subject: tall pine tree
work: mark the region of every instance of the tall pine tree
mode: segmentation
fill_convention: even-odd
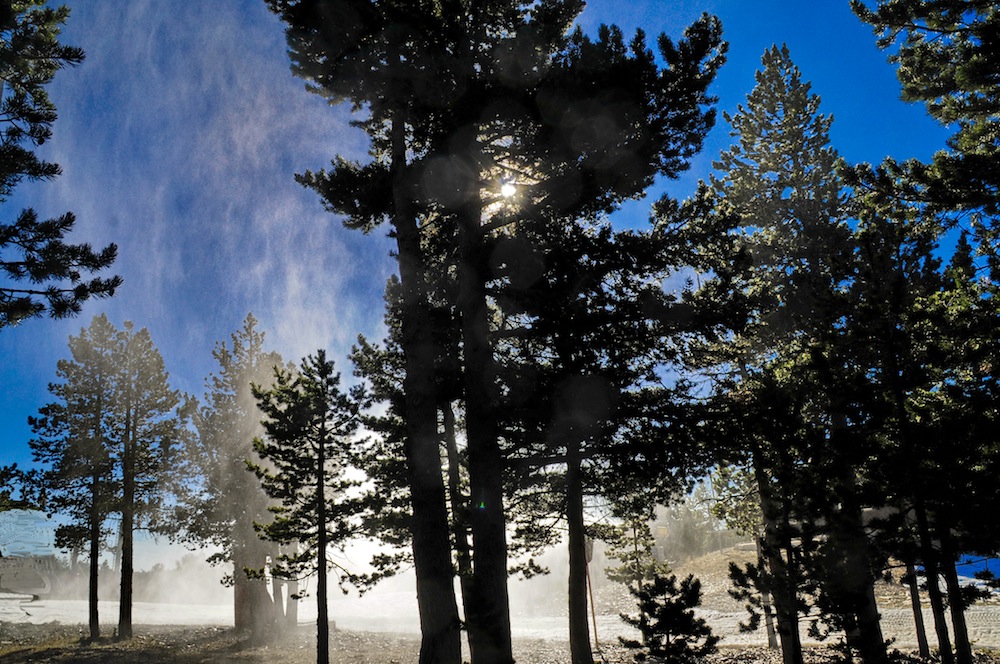
[[[177,493],[186,473],[181,452],[188,434],[186,401],[179,392],[170,388],[163,359],[145,328],[135,331],[133,324],[127,321],[116,336],[115,368],[111,435],[106,441],[108,452],[113,459],[118,487],[116,511],[121,515],[120,529],[122,540],[119,619],[117,632],[120,639],[131,639],[134,560],[134,535],[136,530],[149,529],[155,532],[174,532],[176,524],[169,518],[165,505],[167,497]]]
[[[100,638],[98,579],[101,553],[109,529],[108,520],[116,506],[114,465],[109,448],[114,432],[115,387],[118,356],[117,331],[104,315],[94,318],[90,326],[69,340],[71,359],[60,360],[57,365],[58,382],[49,384],[49,391],[57,400],[39,409],[39,417],[28,418],[36,437],[28,442],[35,460],[43,465],[43,469],[31,479],[39,494],[42,507],[51,515],[58,514],[69,521],[56,529],[57,545],[74,549],[86,547],[89,557],[88,596],[89,639]]]
[[[714,164],[719,175],[685,208],[699,215],[709,209],[710,224],[731,225],[728,254],[710,253],[725,263],[714,265],[700,296],[727,299],[744,317],[733,316],[723,342],[699,350],[695,362],[728,372],[729,408],[750,409],[756,416],[742,421],[742,438],[749,438],[767,526],[764,539],[785,663],[801,661],[797,619],[800,565],[809,543],[818,548],[809,559],[822,602],[868,662],[884,661],[885,656],[872,589],[875,561],[861,522],[863,503],[856,483],[869,451],[864,433],[852,425],[857,404],[851,390],[858,373],[845,354],[843,318],[849,314],[845,289],[852,275],[852,245],[837,168],[839,157],[829,145],[829,117],[818,114],[819,101],[792,62],[786,47],[767,50],[753,91],[729,120],[736,143]],[[705,243],[704,227],[695,232],[703,254],[717,251],[718,240]],[[802,528],[825,524],[821,540]],[[756,435],[749,428],[762,427]]]
[[[341,547],[358,529],[359,499],[351,493],[360,484],[346,475],[355,455],[355,435],[359,428],[364,397],[360,387],[345,393],[340,388],[340,376],[322,350],[305,359],[295,374],[277,367],[273,387],[269,389],[254,388],[254,394],[265,417],[263,425],[267,435],[254,441],[254,447],[261,459],[274,467],[247,463],[260,479],[267,494],[280,503],[272,508],[275,519],[260,529],[268,539],[285,544],[296,544],[296,553],[278,555],[273,572],[279,576],[293,578],[315,572],[317,576],[317,663],[329,664],[328,567],[328,547]]]
[[[252,441],[263,433],[260,423],[262,416],[251,391],[251,384],[267,387],[273,382],[274,369],[282,364],[281,356],[264,348],[265,337],[252,314],[248,314],[241,328],[231,336],[230,343],[220,342],[212,352],[219,368],[206,379],[204,402],[193,417],[198,434],[191,439],[186,452],[197,480],[185,494],[180,517],[188,537],[198,543],[208,542],[220,548],[211,558],[213,563],[232,563],[233,569],[228,581],[234,586],[234,623],[236,628],[249,630],[257,639],[266,639],[275,619],[275,607],[268,595],[263,578],[249,577],[245,570],[263,569],[272,546],[261,541],[253,524],[266,521],[268,500],[259,483],[246,469],[246,460],[258,461]]]
[[[424,640],[422,661],[457,661],[457,636],[450,585],[451,565],[444,555],[448,529],[436,435],[431,312],[427,297],[427,258],[421,247],[422,224],[449,224],[457,229],[454,246],[458,287],[454,300],[462,326],[463,379],[472,501],[480,507],[470,514],[474,554],[471,612],[467,617],[473,657],[477,662],[512,661],[506,586],[507,563],[498,401],[487,295],[488,238],[512,219],[493,214],[505,179],[518,173],[525,178],[522,216],[559,205],[604,212],[644,190],[656,173],[673,174],[682,168],[712,122],[705,90],[720,62],[718,24],[707,17],[692,27],[687,39],[677,44],[664,37],[658,42],[667,67],[659,70],[641,35],[626,48],[619,32],[606,29],[593,41],[579,33],[567,40],[565,33],[581,3],[554,0],[540,3],[515,2],[459,4],[271,2],[287,24],[294,70],[320,93],[336,101],[347,100],[370,113],[361,124],[375,140],[374,161],[366,166],[338,161],[330,172],[308,173],[300,180],[321,192],[330,210],[350,216],[350,225],[369,230],[388,217],[397,241],[402,295],[402,348],[407,361],[405,395],[415,560]],[[611,127],[611,132],[587,131],[587,127]]]

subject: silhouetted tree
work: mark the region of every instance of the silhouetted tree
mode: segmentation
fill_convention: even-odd
[[[221,549],[210,558],[213,563],[230,562],[233,566],[232,576],[225,580],[234,585],[234,619],[236,629],[249,629],[257,639],[266,638],[275,618],[275,608],[267,593],[264,578],[249,578],[245,570],[258,570],[264,568],[271,544],[263,543],[254,528],[254,522],[266,522],[268,499],[258,481],[246,468],[246,461],[258,461],[252,441],[264,432],[260,424],[262,414],[251,392],[252,383],[265,388],[272,384],[275,367],[283,365],[281,355],[264,350],[264,336],[252,314],[248,314],[240,330],[231,335],[230,344],[219,342],[212,352],[219,368],[205,380],[207,389],[202,407],[193,415],[198,435],[192,438],[186,452],[198,481],[190,487],[182,504],[180,517],[188,537],[198,543],[208,542]]]
[[[520,514],[510,515],[518,528],[528,530],[546,522],[565,524],[570,567],[569,606],[571,656],[574,662],[591,662],[587,606],[586,501],[613,502],[638,518],[649,518],[657,501],[664,502],[697,472],[699,454],[696,446],[675,433],[680,389],[667,389],[652,378],[670,359],[671,338],[682,326],[670,316],[672,303],[660,285],[669,272],[666,248],[671,239],[652,232],[614,231],[607,225],[542,218],[514,223],[497,243],[491,258],[498,283],[490,288],[498,307],[497,343],[504,393],[501,423],[505,454],[512,469],[508,490],[510,503],[533,503]],[[644,487],[644,501],[629,501],[639,486]],[[538,500],[539,494],[559,496],[553,501]]]
[[[161,532],[173,532],[176,524],[165,515],[164,497],[175,494],[187,473],[181,453],[187,434],[187,403],[179,392],[170,388],[163,360],[145,327],[135,332],[131,322],[126,321],[123,329],[117,333],[115,350],[111,434],[104,442],[115,464],[116,479],[119,484],[116,509],[121,515],[122,548],[121,559],[121,587],[118,638],[127,639],[132,637],[133,546],[135,529],[146,528]]]
[[[88,604],[89,638],[100,638],[98,602],[98,576],[102,544],[109,530],[106,522],[116,507],[114,464],[110,451],[111,440],[115,435],[116,364],[118,360],[118,333],[105,316],[94,317],[90,326],[69,340],[71,358],[57,362],[57,382],[51,383],[48,390],[57,400],[39,409],[39,417],[28,418],[35,436],[29,443],[33,456],[44,468],[30,479],[44,510],[51,515],[58,514],[69,521],[56,529],[57,546],[75,549],[87,547],[89,558],[89,583]]]
[[[680,664],[691,664],[714,652],[720,637],[714,635],[704,618],[695,617],[694,610],[701,602],[701,583],[691,575],[679,582],[676,575],[658,574],[650,580],[629,588],[630,593],[636,599],[639,611],[638,615],[621,614],[622,619],[642,634],[642,641],[619,637],[622,644],[631,649],[642,650],[634,656],[636,662],[653,661],[676,662]]]
[[[80,63],[84,56],[81,49],[58,43],[59,33],[69,14],[68,7],[45,7],[44,0],[3,0],[0,4],[0,185],[0,205],[8,200],[17,184],[24,180],[49,180],[60,174],[59,165],[38,158],[34,150],[51,137],[51,125],[56,119],[56,110],[44,89],[59,69]],[[54,318],[76,315],[88,297],[104,297],[112,295],[121,282],[120,277],[84,279],[83,275],[100,271],[114,263],[117,248],[112,244],[97,252],[88,244],[68,244],[63,239],[72,229],[75,219],[71,212],[50,220],[40,220],[33,209],[25,209],[12,221],[0,221],[0,328],[46,313]]]
[[[809,581],[818,592],[817,603],[846,631],[850,645],[859,649],[867,663],[886,659],[872,587],[879,565],[862,524],[863,497],[857,478],[873,450],[862,421],[856,415],[862,400],[856,386],[863,372],[851,359],[845,323],[851,312],[847,290],[853,276],[853,244],[837,170],[839,158],[829,144],[830,117],[819,114],[819,101],[792,62],[786,47],[767,50],[754,89],[729,120],[736,143],[720,156],[706,201],[694,199],[692,209],[709,208],[721,221],[732,220],[733,254],[714,254],[720,262],[701,293],[708,298],[722,297],[746,315],[742,322],[736,317],[722,343],[695,360],[726,370],[723,409],[753,416],[737,420],[758,481],[765,521],[764,547],[786,663],[801,661],[797,615],[800,581]]]
[[[284,544],[297,543],[296,552],[279,554],[273,570],[278,576],[295,578],[315,572],[317,576],[317,661],[321,664],[329,663],[329,623],[327,597],[329,560],[328,546],[341,547],[358,529],[359,506],[357,497],[349,494],[360,482],[348,478],[346,472],[354,457],[355,435],[361,424],[360,414],[364,399],[362,388],[356,387],[345,393],[339,388],[340,376],[321,349],[316,355],[307,357],[295,373],[276,368],[274,387],[268,389],[254,388],[254,394],[264,415],[265,437],[255,439],[253,446],[263,461],[272,464],[273,468],[247,462],[270,497],[279,501],[279,505],[270,508],[275,516],[273,521],[259,528],[268,539]],[[342,579],[352,576],[343,570]]]
[[[980,208],[995,219],[1000,210],[1000,84],[996,74],[995,62],[1000,44],[997,37],[999,20],[994,3],[987,0],[964,0],[960,2],[937,0],[877,0],[873,3],[854,0],[850,4],[857,15],[872,26],[877,35],[879,47],[889,51],[889,61],[896,64],[904,100],[923,102],[931,115],[944,125],[955,129],[946,149],[935,154],[932,163],[907,162],[908,178],[927,186],[924,200],[940,210],[966,210]]]
[[[421,597],[425,657],[457,661],[457,636],[450,588],[451,566],[440,553],[449,536],[436,435],[431,311],[427,296],[427,258],[420,244],[421,226],[449,220],[456,230],[453,246],[458,288],[453,300],[461,325],[463,379],[470,490],[474,508],[469,515],[474,555],[471,613],[467,617],[473,659],[479,662],[511,662],[502,451],[498,421],[499,396],[487,294],[489,243],[498,231],[516,218],[568,206],[592,214],[610,211],[621,201],[640,194],[657,174],[675,175],[697,149],[712,120],[705,91],[721,61],[719,24],[705,16],[679,44],[661,36],[659,45],[666,67],[658,67],[641,34],[626,47],[619,30],[603,29],[596,40],[565,32],[582,5],[575,1],[479,3],[413,7],[412,3],[320,3],[306,1],[269,3],[286,23],[294,70],[330,99],[348,100],[369,113],[360,123],[374,140],[376,161],[363,166],[339,160],[329,172],[307,173],[299,179],[320,192],[330,210],[350,216],[349,225],[369,230],[388,217],[397,241],[402,293],[402,346],[407,365],[404,390],[413,519],[414,557]],[[505,215],[496,210],[505,176],[524,177],[522,209]],[[580,132],[573,129],[606,118],[611,108],[610,132]],[[423,594],[436,588],[438,602]]]

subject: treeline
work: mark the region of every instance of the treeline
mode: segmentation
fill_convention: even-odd
[[[645,190],[654,175],[675,175],[698,148],[713,118],[706,89],[725,52],[717,23],[706,16],[676,42],[661,36],[655,58],[640,33],[629,43],[612,27],[592,38],[567,30],[578,5],[558,2],[425,9],[332,3],[353,19],[334,23],[316,2],[270,2],[286,24],[293,69],[319,95],[353,103],[374,146],[368,163],[335,160],[329,169],[300,176],[348,226],[370,232],[386,221],[396,242],[400,276],[388,293],[391,338],[382,346],[363,344],[361,370],[391,409],[380,439],[406,455],[382,466],[386,497],[409,509],[423,633],[422,661],[458,661],[458,611],[451,588],[453,550],[473,659],[484,662],[512,662],[505,580],[510,554],[551,540],[550,524],[564,524],[570,561],[569,606],[572,660],[589,663],[585,600],[586,537],[602,530],[587,522],[590,505],[608,505],[624,524],[637,522],[711,465],[747,467],[763,522],[760,564],[736,575],[745,585],[773,597],[785,662],[802,661],[799,626],[805,612],[818,609],[867,663],[888,660],[872,586],[891,557],[924,568],[942,658],[967,662],[972,658],[953,566],[958,552],[995,549],[996,393],[996,81],[988,65],[997,13],[986,3],[887,2],[872,10],[854,3],[899,64],[904,93],[957,132],[932,163],[846,164],[829,142],[830,123],[784,47],[768,50],[748,101],[727,119],[735,142],[692,198],[655,203],[651,229],[623,231],[610,228],[603,215]],[[949,635],[941,586],[946,586],[954,631]],[[465,448],[448,444],[463,419]]]
[[[231,601],[232,591],[218,583],[219,571],[207,563],[202,556],[188,553],[170,567],[159,562],[148,569],[134,571],[133,600],[137,602],[220,605]],[[51,590],[47,597],[53,599],[87,600],[89,591],[89,573],[85,562],[73,557],[68,558],[54,557],[48,572],[51,582]],[[119,597],[120,570],[106,559],[101,562],[99,569],[99,600],[104,601],[117,601]]]
[[[267,0],[285,25],[293,71],[318,95],[352,105],[372,147],[365,163],[336,158],[328,169],[296,176],[351,228],[370,233],[387,223],[399,269],[386,290],[386,340],[359,339],[351,357],[360,386],[346,391],[322,350],[291,367],[265,349],[253,319],[214,352],[219,365],[200,403],[169,389],[163,365],[144,330],[117,329],[101,316],[70,342],[73,358],[60,363],[54,403],[41,410],[32,447],[51,470],[36,476],[39,496],[75,519],[62,541],[89,542],[94,565],[109,515],[119,516],[123,537],[142,526],[217,545],[233,569],[237,625],[265,636],[281,616],[263,580],[317,572],[320,607],[324,606],[329,549],[355,537],[372,537],[397,548],[375,559],[370,576],[335,568],[336,580],[363,586],[407,563],[414,567],[422,636],[420,662],[460,663],[463,629],[475,664],[513,663],[507,576],[539,572],[532,555],[557,543],[567,549],[570,650],[573,664],[592,664],[587,611],[587,551],[593,537],[609,541],[639,602],[643,641],[628,643],[654,656],[680,658],[710,650],[715,641],[696,620],[683,627],[702,641],[689,647],[650,627],[673,607],[697,603],[697,582],[670,577],[656,557],[650,518],[714,468],[719,493],[743,497],[719,512],[759,538],[759,564],[732,573],[749,600],[773,612],[785,664],[801,662],[800,624],[820,612],[867,664],[889,660],[872,588],[891,558],[924,570],[942,662],[972,663],[954,562],[960,553],[997,550],[997,307],[998,118],[994,3],[902,0],[853,7],[898,64],[904,92],[956,132],[932,163],[846,164],[829,140],[831,122],[783,46],[768,49],[747,102],[725,118],[734,141],[690,199],[656,201],[648,228],[622,230],[607,219],[623,202],[641,197],[657,177],[675,177],[686,168],[716,119],[708,89],[726,54],[719,22],[706,14],[675,40],[660,34],[653,50],[640,30],[629,40],[614,26],[590,36],[572,26],[583,4],[575,0],[438,3]],[[325,612],[320,608],[318,660],[328,661]],[[127,636],[131,619],[123,607],[118,633]]]

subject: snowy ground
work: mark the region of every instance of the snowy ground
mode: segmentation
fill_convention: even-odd
[[[339,628],[355,631],[418,633],[416,604],[410,593],[389,592],[363,597],[333,597],[329,612]],[[63,624],[85,624],[87,620],[87,602],[80,600],[34,600],[21,596],[0,594],[0,621],[42,624],[56,621]],[[140,602],[134,605],[133,620],[134,624],[185,625],[232,625],[232,607],[228,605],[146,603]],[[538,615],[529,611],[515,610],[512,616],[512,629],[516,638],[551,640],[566,640],[566,617]],[[1000,648],[1000,606],[971,607],[967,614],[970,636],[976,646]],[[746,614],[706,610],[700,612],[726,644],[757,645],[765,643],[763,629],[751,634],[739,634],[738,624]],[[882,611],[884,636],[895,640],[895,647],[913,647],[916,643],[910,611],[903,609],[887,609]],[[629,634],[629,630],[615,615],[600,615],[597,619],[598,640],[605,643],[617,642],[617,636]],[[111,626],[116,622],[118,602],[104,601],[99,604],[101,622]],[[315,607],[307,600],[300,605],[300,623],[315,620]],[[929,611],[925,611],[925,622],[929,630],[932,623]]]

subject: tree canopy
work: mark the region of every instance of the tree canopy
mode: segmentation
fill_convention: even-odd
[[[61,25],[67,20],[69,9],[46,7],[44,0],[17,1],[3,0],[0,4],[0,185],[0,205],[7,203],[16,185],[25,180],[50,180],[60,174],[57,164],[38,158],[34,151],[51,137],[57,111],[44,88],[61,68],[81,63],[84,55],[81,49],[58,42]],[[43,314],[57,319],[78,314],[84,301],[92,297],[105,297],[113,295],[122,280],[118,277],[84,277],[109,267],[116,259],[117,249],[114,243],[95,251],[88,243],[70,244],[64,239],[76,223],[71,212],[52,219],[40,219],[35,209],[25,209],[9,220],[0,220],[0,329]]]

